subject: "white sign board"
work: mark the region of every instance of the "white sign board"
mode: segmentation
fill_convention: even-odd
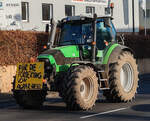
[[[108,4],[108,0],[72,0],[72,2],[83,3],[97,4],[106,5]]]
[[[0,29],[5,30],[12,30],[21,29],[21,0],[0,0]]]

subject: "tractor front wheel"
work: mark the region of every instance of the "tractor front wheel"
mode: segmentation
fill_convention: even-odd
[[[87,110],[92,108],[95,103],[96,99],[97,99],[98,89],[98,79],[96,75],[96,73],[91,67],[87,66],[85,66],[81,65],[81,66],[74,67],[68,71],[68,72],[65,78],[63,85],[63,98],[66,103],[69,110]]]

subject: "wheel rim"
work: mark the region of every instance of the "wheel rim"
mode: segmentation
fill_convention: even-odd
[[[133,86],[134,80],[133,82],[134,78],[133,76],[134,74],[133,69],[131,65],[128,63],[127,63],[123,65],[121,69],[120,75],[121,85],[123,88],[125,92],[130,92]]]
[[[81,96],[84,100],[85,101],[89,101],[93,95],[94,88],[93,87],[93,82],[91,78],[84,78],[81,82],[80,88],[80,92]]]

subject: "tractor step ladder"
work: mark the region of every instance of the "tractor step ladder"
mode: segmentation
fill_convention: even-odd
[[[107,72],[106,72],[103,70],[99,71],[98,72],[100,83],[100,90],[105,90],[110,89],[109,86],[108,80],[108,76]]]

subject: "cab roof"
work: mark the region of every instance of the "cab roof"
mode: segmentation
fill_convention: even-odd
[[[80,16],[69,16],[63,19],[62,18],[62,22],[76,21],[91,21],[95,18],[91,15],[86,15],[88,16],[82,15],[78,15]],[[97,19],[103,19],[108,18],[113,19],[112,16],[98,16]]]

